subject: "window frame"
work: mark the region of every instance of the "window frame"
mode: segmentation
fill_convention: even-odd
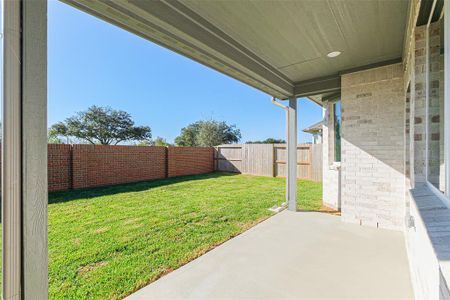
[[[444,28],[448,29],[444,31],[444,36],[444,129],[446,134],[444,136],[444,160],[446,164],[445,167],[445,196],[450,200],[450,6],[449,1],[444,1]]]
[[[340,163],[342,158],[342,102],[340,98],[333,101],[332,105],[333,121],[333,162],[338,163]],[[336,127],[337,122],[336,113],[336,107],[339,103],[340,112],[339,141],[339,156],[338,158],[337,140],[338,142]]]
[[[443,117],[444,127],[444,156],[445,170],[444,175],[445,189],[443,193],[429,181],[429,126],[430,122],[429,117],[429,93],[430,89],[429,82],[430,65],[429,52],[429,34],[431,19],[430,17],[429,19],[425,33],[426,47],[426,56],[425,67],[426,71],[425,76],[425,143],[425,181],[430,190],[435,194],[450,208],[450,127],[450,34],[449,30],[445,30],[444,35],[444,113]],[[447,29],[450,28],[450,6],[448,1],[444,1],[443,28]]]

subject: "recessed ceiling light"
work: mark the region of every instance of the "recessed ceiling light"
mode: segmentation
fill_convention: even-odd
[[[329,53],[326,55],[330,58],[333,58],[338,56],[342,53],[339,51],[334,51]]]

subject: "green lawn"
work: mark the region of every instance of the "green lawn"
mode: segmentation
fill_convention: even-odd
[[[271,215],[267,208],[284,201],[285,179],[242,175],[230,175],[218,173],[204,175],[183,177],[86,190],[56,193],[50,194],[49,217],[49,257],[50,299],[115,299],[122,298],[150,282],[192,260],[217,245],[242,232]],[[315,210],[321,208],[322,184],[309,181],[298,181],[299,209]]]

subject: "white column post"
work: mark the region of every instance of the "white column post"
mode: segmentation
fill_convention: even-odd
[[[287,171],[286,176],[286,201],[288,204],[288,209],[291,211],[296,211],[297,207],[296,206],[297,180],[297,100],[294,96],[289,98],[289,105],[287,109],[286,117],[287,127]]]
[[[4,58],[3,75],[4,80],[3,99],[2,185],[3,275],[3,299],[48,299],[47,201],[48,203],[47,186],[47,0],[19,0],[2,2],[4,40],[3,45]]]

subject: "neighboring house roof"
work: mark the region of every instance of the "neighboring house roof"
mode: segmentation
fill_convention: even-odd
[[[323,121],[324,120],[320,121],[303,129],[302,131],[308,133],[315,134],[313,133],[318,133],[322,132],[322,129]]]

